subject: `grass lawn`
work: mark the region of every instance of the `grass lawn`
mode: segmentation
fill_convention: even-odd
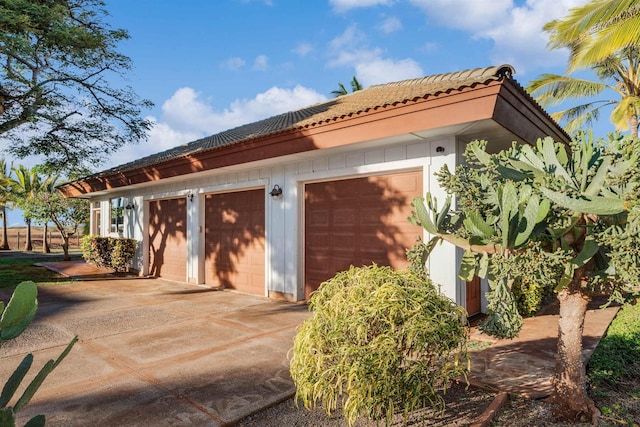
[[[35,263],[44,262],[53,262],[62,261],[63,257],[62,253],[45,254],[39,253],[11,252],[0,252],[0,289],[12,289],[18,284],[23,281],[32,281],[39,285],[44,285],[70,283],[74,280],[49,270],[43,267],[34,265]],[[71,257],[77,260],[77,256]]]
[[[601,341],[595,351],[589,363],[587,372],[591,385],[591,392],[597,405],[602,413],[602,421],[622,425],[637,426],[640,421],[640,299],[636,299],[624,305],[610,326],[605,337]]]

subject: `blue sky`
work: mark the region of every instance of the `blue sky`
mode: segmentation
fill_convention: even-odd
[[[145,113],[157,123],[147,141],[124,149],[106,163],[105,167],[122,163],[240,125],[317,102],[329,97],[340,81],[347,85],[354,74],[364,86],[509,62],[516,68],[516,78],[523,86],[543,72],[563,73],[567,52],[546,50],[547,36],[541,29],[547,21],[565,16],[569,8],[584,4],[587,0],[312,0],[224,0],[208,1],[106,0],[112,26],[127,29],[132,37],[119,48],[133,60],[134,68],[127,81],[142,97],[153,100],[155,107]]]
[[[435,74],[508,63],[516,68],[515,78],[522,86],[543,73],[564,73],[567,57],[566,51],[550,51],[546,48],[547,36],[541,29],[546,22],[565,16],[569,8],[585,4],[587,0],[209,0],[161,1],[155,0],[105,0],[111,27],[127,29],[132,38],[119,45],[119,50],[132,59],[134,68],[123,83],[131,86],[140,96],[151,100],[156,106],[143,114],[156,122],[147,141],[126,147],[104,163],[104,169],[237,126],[327,99],[342,81],[347,87],[354,74],[364,86]],[[603,135],[613,128],[604,116],[596,134]]]

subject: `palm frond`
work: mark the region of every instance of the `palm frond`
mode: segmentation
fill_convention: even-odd
[[[633,19],[626,19],[614,25],[600,29],[594,34],[575,45],[570,56],[568,70],[569,72],[583,68],[587,68],[592,64],[602,61],[614,54],[622,48],[629,46],[637,46],[640,42],[640,15]]]
[[[346,88],[343,83],[339,82],[338,84],[339,88],[336,90],[334,90],[330,93],[335,97],[337,97],[342,96],[348,94],[348,92]]]
[[[362,85],[360,83],[354,75],[351,82],[352,92],[355,92],[363,89]]]
[[[545,25],[544,29],[552,33],[550,38],[549,45],[552,49],[557,48],[566,47],[579,40],[584,34],[588,34],[608,23],[614,23],[619,22],[620,18],[627,11],[634,8],[640,4],[640,0],[593,0],[582,6],[571,8],[567,16],[561,19],[555,20]]]
[[[581,129],[586,125],[591,125],[599,119],[600,115],[600,109],[612,104],[610,101],[596,101],[596,102],[584,104],[551,114],[552,119],[564,124],[563,126],[568,133],[573,133]]]
[[[632,115],[637,115],[638,109],[640,105],[640,97],[629,96],[623,98],[616,106],[613,110],[610,116],[610,120],[615,125],[617,130],[625,130],[629,129]]]
[[[538,78],[531,81],[527,89],[543,107],[556,105],[567,100],[585,98],[596,96],[603,92],[607,88],[612,89],[617,91],[617,89],[607,84],[573,77],[553,74],[543,74]]]

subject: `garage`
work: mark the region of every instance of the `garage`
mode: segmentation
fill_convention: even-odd
[[[176,199],[155,200],[149,202],[149,275],[184,282],[188,279],[186,274],[187,256],[186,215],[186,198],[174,198]]]
[[[205,195],[205,284],[233,289],[252,294],[265,295],[265,189],[260,189]]]
[[[310,183],[305,185],[305,230],[304,234],[305,260],[305,294],[307,299],[312,291],[316,290],[319,284],[351,266],[369,265],[373,262],[379,265],[391,266],[398,269],[405,268],[407,264],[405,250],[414,245],[418,236],[422,236],[423,232],[422,228],[410,224],[408,218],[411,212],[411,203],[414,198],[422,196],[422,172],[417,171],[378,176],[365,177],[326,182]]]

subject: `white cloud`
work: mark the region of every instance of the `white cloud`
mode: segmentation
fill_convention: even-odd
[[[333,7],[336,12],[345,12],[352,9],[358,8],[375,6],[380,5],[384,5],[388,6],[393,4],[395,0],[330,0],[329,2]]]
[[[370,86],[370,85],[415,78],[424,76],[424,72],[418,63],[411,58],[397,60],[380,58],[376,58],[369,61],[356,64],[356,74],[364,86]]]
[[[331,59],[328,63],[328,67],[352,67],[355,71],[356,76],[363,86],[367,86],[423,76],[424,72],[418,62],[410,58],[385,58],[382,50],[378,48],[369,48],[366,44],[366,38],[363,33],[359,31],[355,25],[351,25],[340,35],[331,41],[329,53]]]
[[[307,55],[314,50],[311,44],[302,42],[304,43],[300,43],[291,51],[294,53],[302,57],[306,56]]]
[[[331,40],[330,44],[330,48],[335,51],[338,51],[345,48],[353,48],[357,45],[364,42],[366,38],[365,34],[359,30],[356,24],[352,24],[340,35]]]
[[[268,57],[265,55],[260,55],[255,58],[254,62],[253,69],[263,71],[267,70],[268,66]]]
[[[420,8],[427,14],[431,21],[442,26],[474,32],[480,29],[490,28],[506,18],[509,10],[513,5],[513,0],[494,0],[489,3],[475,0],[410,0],[410,3]]]
[[[563,51],[548,51],[547,47],[548,35],[541,29],[547,22],[565,16],[570,8],[585,4],[588,0],[528,0],[518,7],[513,0],[494,0],[489,7],[485,2],[473,0],[410,0],[411,3],[424,11],[430,21],[441,26],[468,32],[475,39],[491,39],[495,44],[490,53],[491,61],[496,65],[507,63],[514,65],[519,73],[524,73],[530,68],[560,66],[566,63],[567,53]],[[459,13],[462,9],[466,13]]]
[[[389,34],[400,30],[403,28],[402,23],[397,17],[387,17],[379,27],[385,34]]]
[[[237,99],[224,109],[217,110],[199,93],[188,87],[178,89],[162,106],[161,118],[149,117],[155,124],[149,135],[149,139],[145,142],[135,145],[126,146],[110,159],[108,167],[125,163],[181,145],[203,137],[289,111],[325,100],[325,96],[311,89],[298,85],[292,89],[273,87],[251,99]]]
[[[243,67],[245,65],[245,61],[241,58],[237,57],[233,57],[228,59],[221,64],[222,67],[227,68],[231,70],[236,70]]]

